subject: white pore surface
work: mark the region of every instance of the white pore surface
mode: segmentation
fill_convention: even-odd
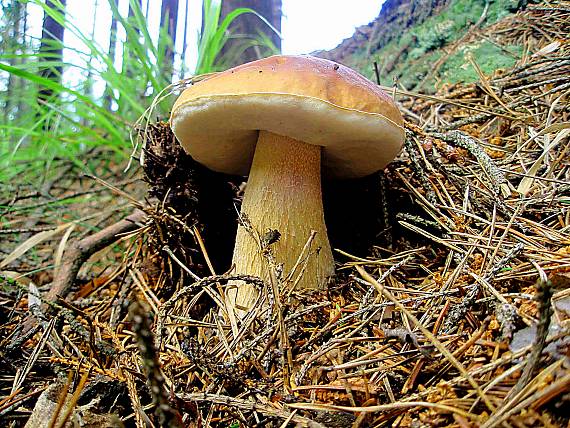
[[[194,99],[178,107],[170,120],[172,129],[185,149],[196,161],[213,170],[230,174],[247,175],[252,161],[259,130],[265,130],[311,144],[323,147],[322,165],[325,176],[332,178],[356,178],[371,174],[385,167],[398,153],[404,138],[403,128],[379,114],[346,109],[317,98],[286,94],[253,94],[243,95],[218,95]]]

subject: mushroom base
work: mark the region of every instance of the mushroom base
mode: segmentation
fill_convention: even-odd
[[[281,282],[283,289],[322,289],[334,272],[334,262],[327,234],[324,218],[321,188],[321,147],[309,144],[265,131],[260,131],[253,161],[241,209],[242,213],[254,230],[247,230],[242,224],[238,228],[233,258],[236,273],[259,276],[269,283],[270,275],[268,257],[262,255],[263,249],[268,248],[275,266],[282,264]],[[232,290],[229,297],[239,307],[252,308],[257,297],[256,290],[248,284],[238,284],[237,292]],[[277,242],[269,243],[271,235],[269,229],[278,231],[281,236]],[[317,232],[307,248],[312,231]]]

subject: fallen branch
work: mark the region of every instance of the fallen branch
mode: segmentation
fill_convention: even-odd
[[[505,198],[509,197],[515,190],[511,183],[506,179],[502,171],[496,165],[487,153],[483,149],[476,140],[465,133],[460,131],[450,131],[445,134],[439,133],[433,133],[432,136],[446,142],[465,149],[477,160],[482,169],[490,179],[493,185],[495,193],[500,193]]]
[[[540,317],[537,325],[535,341],[522,373],[518,381],[509,393],[505,400],[504,408],[508,408],[507,404],[511,404],[517,397],[517,396],[532,379],[538,369],[541,356],[546,344],[551,318],[553,313],[551,301],[552,297],[552,290],[549,283],[542,282],[538,282],[537,286],[538,290],[536,298],[539,303],[539,311]]]
[[[73,285],[76,279],[81,266],[95,253],[103,249],[117,241],[120,237],[120,235],[135,230],[146,217],[146,214],[142,211],[137,209],[135,212],[122,220],[94,234],[73,243],[70,246],[66,251],[63,258],[62,263],[56,271],[52,285],[46,297],[46,301],[55,301],[58,296],[65,296]]]

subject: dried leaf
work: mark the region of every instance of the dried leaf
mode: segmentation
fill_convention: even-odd
[[[61,263],[67,242],[68,241],[71,234],[75,228],[75,223],[72,223],[72,226],[68,228],[68,229],[63,236],[61,240],[55,255],[55,259],[54,264],[55,262],[56,269],[58,269]]]
[[[4,268],[12,262],[20,257],[34,247],[40,243],[57,235],[66,229],[70,227],[73,223],[68,223],[51,230],[40,232],[26,240],[7,256],[4,258],[0,264],[0,268]]]
[[[550,43],[543,47],[532,55],[532,57],[540,56],[544,56],[556,51],[561,45],[561,41],[555,41],[551,43]]]
[[[523,178],[516,190],[523,195],[526,196],[534,184],[535,178],[530,176],[534,176],[537,174],[550,150],[554,149],[562,140],[570,134],[570,129],[562,129],[550,144],[546,144],[542,154],[538,157],[531,167],[527,172],[528,176]]]

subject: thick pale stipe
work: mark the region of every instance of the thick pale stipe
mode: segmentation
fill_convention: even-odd
[[[282,236],[279,241],[270,246],[277,263],[283,263],[284,278],[294,266],[313,229],[317,232],[311,246],[306,269],[296,289],[322,289],[330,276],[334,275],[334,263],[325,225],[321,192],[321,148],[316,146],[265,131],[260,132],[241,210],[247,217],[252,225],[262,237],[269,229],[277,229]],[[256,275],[269,282],[268,263],[263,259],[258,243],[244,227],[239,225],[236,240],[233,258],[236,273]],[[243,283],[231,297],[235,296],[236,305],[249,308],[253,305],[257,296],[254,288]]]

